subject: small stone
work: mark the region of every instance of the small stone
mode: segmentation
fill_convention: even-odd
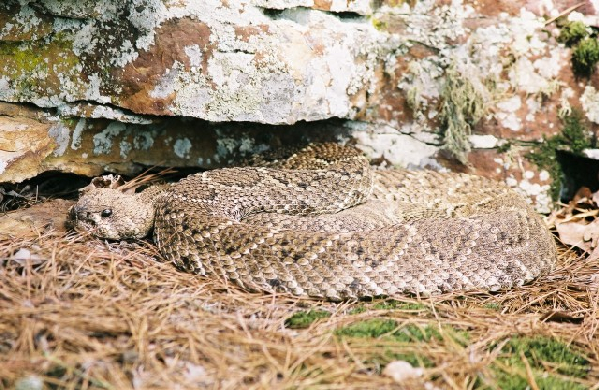
[[[201,365],[198,365],[190,362],[186,362],[185,364],[187,369],[184,375],[187,380],[191,382],[191,381],[195,381],[202,380],[206,378],[206,372],[205,368]]]
[[[473,135],[475,134],[469,136],[469,141],[472,147],[482,149],[489,149],[494,148],[498,145],[498,140],[495,136],[491,135]]]
[[[595,159],[599,160],[599,149],[585,149],[583,152],[586,157],[590,159]]]
[[[12,260],[17,262],[23,266],[28,262],[33,265],[41,264],[44,260],[44,258],[36,254],[32,254],[30,249],[26,248],[21,248],[12,256]]]
[[[387,364],[387,365],[382,372],[382,375],[385,376],[391,377],[396,381],[394,382],[400,383],[407,379],[423,376],[424,372],[422,368],[417,367],[413,367],[409,362],[403,361],[394,361]]]
[[[424,385],[424,389],[427,390],[440,390],[440,388],[436,386],[431,382],[425,382]]]
[[[33,376],[29,376],[17,379],[15,382],[15,390],[44,390],[44,383],[41,377],[31,375]]]
[[[29,249],[25,248],[20,248],[13,256],[13,260],[19,261],[20,260],[27,260],[31,258],[31,253]]]

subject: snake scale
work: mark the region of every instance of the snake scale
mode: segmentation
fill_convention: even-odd
[[[76,230],[91,231],[97,236],[110,239],[141,238],[151,233],[163,256],[185,271],[224,278],[250,290],[281,291],[335,300],[403,293],[431,294],[450,291],[477,289],[494,290],[518,286],[552,270],[556,260],[555,242],[541,219],[523,197],[504,185],[479,176],[428,171],[373,170],[364,156],[356,148],[334,144],[314,144],[292,151],[273,152],[252,159],[252,166],[217,169],[189,176],[172,185],[152,187],[136,194],[112,188],[93,188],[84,193],[68,214]]]

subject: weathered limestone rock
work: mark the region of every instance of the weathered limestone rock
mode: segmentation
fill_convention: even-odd
[[[134,173],[149,165],[212,168],[227,165],[246,155],[289,142],[329,140],[351,142],[384,164],[475,172],[509,182],[535,199],[541,210],[547,210],[549,177],[525,158],[534,143],[561,132],[563,124],[559,117],[580,108],[592,133],[599,126],[599,76],[575,77],[570,66],[571,49],[555,41],[560,29],[551,20],[568,8],[579,5],[567,18],[598,26],[594,1],[562,0],[558,1],[422,0],[417,1],[257,0],[235,1],[115,0],[11,0],[0,3],[0,102],[13,103],[0,105],[0,182],[21,181],[49,169],[93,175],[106,171]],[[497,150],[508,141],[514,145],[509,158]]]
[[[6,240],[25,237],[32,238],[38,237],[42,234],[64,233],[67,230],[65,225],[68,210],[75,202],[61,199],[56,199],[38,204],[6,214],[0,220],[0,240]]]
[[[350,139],[354,130],[343,121],[302,122],[293,126],[293,131],[284,132],[277,126],[260,124],[212,123],[196,118],[168,118],[131,115],[105,106],[81,105],[70,107],[68,111],[58,110],[68,116],[60,117],[52,110],[29,108],[16,104],[0,103],[0,161],[6,162],[0,169],[3,181],[17,182],[47,170],[54,170],[91,176],[99,175],[105,171],[128,173],[137,173],[149,166],[204,167],[208,169],[230,165],[253,154],[281,145],[303,142],[331,142]]]
[[[0,170],[2,181],[19,182],[45,171],[44,161],[54,150],[56,145],[49,132],[51,124],[35,119],[35,114],[25,107],[13,106],[0,103]]]
[[[352,116],[355,107],[350,100],[361,90],[368,87],[372,78],[372,68],[377,62],[376,54],[388,41],[387,36],[375,30],[365,18],[342,19],[324,12],[303,8],[288,7],[280,12],[263,8],[265,0],[255,4],[237,1],[222,2],[218,0],[177,2],[154,0],[124,2],[112,0],[93,2],[69,1],[44,1],[20,5],[5,5],[5,12],[13,13],[15,18],[7,20],[0,36],[3,41],[0,59],[4,64],[0,80],[0,99],[7,101],[28,101],[42,107],[56,107],[66,103],[82,101],[115,105],[138,114],[195,117],[212,121],[248,121],[273,124],[290,124],[298,121]],[[370,10],[366,1],[357,1],[344,8],[332,3],[317,8],[349,12]],[[35,27],[40,31],[22,36]]]

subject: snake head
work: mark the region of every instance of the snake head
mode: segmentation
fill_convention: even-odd
[[[95,188],[84,192],[76,204],[70,208],[68,215],[69,225],[78,232],[88,232],[97,237],[116,240],[142,238],[148,235],[153,226],[154,220],[154,205],[145,198],[133,192],[125,192],[119,189],[109,188]]]

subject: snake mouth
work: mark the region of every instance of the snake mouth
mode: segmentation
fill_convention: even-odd
[[[65,227],[66,225],[67,229],[76,231],[78,222],[77,214],[75,208],[75,204],[68,209],[67,216],[67,218],[65,222]]]
[[[70,230],[72,230],[78,233],[85,233],[95,235],[97,235],[98,228],[96,222],[92,220],[87,220],[79,218],[81,210],[80,210],[74,205],[69,208],[67,215],[67,219],[64,225]]]

